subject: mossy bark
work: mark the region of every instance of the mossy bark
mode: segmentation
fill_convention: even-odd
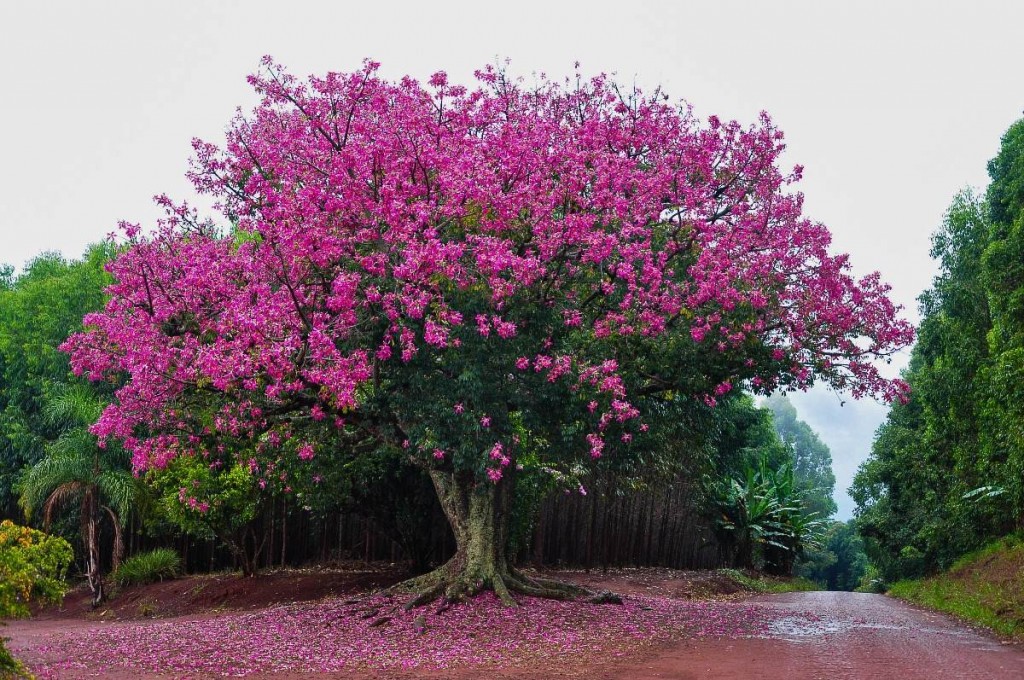
[[[515,570],[507,552],[509,515],[514,481],[508,474],[496,483],[486,480],[477,480],[472,473],[431,470],[429,474],[433,482],[441,505],[451,525],[457,546],[455,555],[438,569],[399,585],[415,594],[405,607],[410,609],[441,599],[443,606],[490,589],[508,606],[517,605],[512,593],[561,599],[567,599],[592,594],[586,589],[573,585],[529,577]]]

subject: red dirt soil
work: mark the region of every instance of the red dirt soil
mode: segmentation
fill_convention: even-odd
[[[682,572],[641,569],[601,573],[545,572],[545,576],[574,580],[592,587],[612,589],[627,597],[687,600],[693,598],[746,599],[742,606],[758,609],[769,623],[760,635],[694,639],[680,636],[658,643],[634,642],[625,652],[605,653],[597,651],[588,655],[538,657],[511,669],[491,665],[415,671],[359,669],[316,675],[344,680],[357,678],[459,680],[483,677],[501,679],[584,678],[596,680],[635,680],[709,678],[813,679],[896,678],[903,680],[942,678],[1024,678],[1024,650],[971,630],[944,616],[918,609],[883,596],[847,593],[798,593],[751,597],[747,594],[721,592],[736,589],[735,583],[713,572]],[[278,603],[355,597],[362,592],[389,585],[405,576],[396,566],[348,566],[334,569],[273,572],[249,579],[234,575],[195,577],[126,590],[105,609],[90,612],[86,593],[72,593],[61,610],[45,609],[34,620],[14,622],[4,630],[16,654],[46,669],[41,677],[106,677],[118,679],[183,677],[181,673],[157,674],[123,666],[60,665],[59,647],[50,644],[54,637],[94,627],[102,621],[126,621],[110,625],[159,625],[149,618],[173,617],[174,624],[218,616],[226,611],[257,611]],[[246,677],[290,680],[311,675],[295,671],[250,674]],[[716,616],[715,608],[736,607],[734,602],[720,602],[703,611],[709,616]],[[192,673],[184,677],[209,677]]]
[[[329,597],[345,597],[390,586],[408,577],[406,570],[399,565],[352,563],[328,568],[279,570],[261,573],[253,577],[245,577],[237,573],[201,575],[123,589],[103,606],[93,610],[89,591],[83,586],[69,592],[61,607],[45,607],[34,614],[34,620],[132,620],[202,615],[220,611],[258,609],[286,602],[314,601]]]
[[[91,608],[91,597],[84,585],[69,592],[60,607],[51,606],[35,611],[34,620],[135,620],[209,614],[214,612],[258,609],[282,603],[314,601],[330,597],[351,597],[398,583],[410,575],[401,564],[352,562],[323,568],[295,569],[262,572],[254,577],[245,577],[237,573],[201,575],[124,588],[99,609]],[[543,570],[543,577],[578,583],[594,590],[609,590],[624,595],[638,595],[688,600],[734,599],[751,595],[735,581],[717,571],[685,571],[656,568],[624,568],[606,572],[577,570]]]

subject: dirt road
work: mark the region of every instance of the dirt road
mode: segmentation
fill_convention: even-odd
[[[394,680],[467,680],[484,677],[494,680],[550,680],[555,679],[620,680],[759,679],[812,680],[888,679],[913,680],[1024,678],[1024,649],[970,629],[945,616],[924,611],[880,595],[828,592],[810,592],[756,597],[739,602],[706,602],[692,604],[700,621],[756,620],[756,632],[743,632],[727,626],[731,633],[706,633],[652,644],[613,637],[583,653],[566,654],[554,645],[548,654],[525,657],[516,652],[503,663],[411,670],[368,668],[313,674],[319,677],[349,680],[375,678]],[[152,635],[167,625],[192,626],[200,617],[194,615],[161,621],[138,621],[106,624],[79,620],[39,620],[16,622],[1,632],[11,637],[11,649],[33,665],[41,678],[105,677],[126,680],[130,678],[211,677],[212,673],[196,670],[195,654],[230,654],[215,644],[205,651],[185,632],[167,639]],[[98,640],[97,629],[127,632],[129,645],[83,658],[74,652],[93,649]],[[309,677],[310,664],[301,663],[285,671],[252,673],[251,678],[289,680]],[[330,628],[302,628],[315,639],[324,639]],[[235,615],[226,614],[210,620],[222,630]],[[266,628],[286,619],[280,612],[257,627]],[[407,638],[409,644],[427,643],[434,634]]]
[[[918,609],[881,595],[838,592],[808,592],[758,597],[752,601],[773,610],[775,622],[767,638],[729,639],[689,641],[668,645],[643,663],[617,668],[603,677],[627,680],[678,680],[722,678],[808,680],[886,679],[908,680],[1024,678],[1024,650],[968,629],[945,616]],[[794,615],[811,611],[821,620],[808,624],[805,618]]]

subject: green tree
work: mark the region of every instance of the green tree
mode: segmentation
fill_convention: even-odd
[[[864,549],[863,541],[857,532],[856,524],[853,520],[846,522],[831,522],[823,535],[821,548],[809,552],[808,556],[799,566],[797,571],[799,575],[821,584],[829,590],[852,591],[858,587],[867,572],[869,562]]]
[[[47,402],[44,410],[47,420],[62,431],[59,438],[46,445],[46,455],[26,472],[20,484],[22,505],[28,518],[41,510],[45,526],[49,526],[55,512],[67,505],[76,505],[79,512],[81,534],[86,550],[86,574],[95,606],[105,598],[104,582],[100,550],[100,523],[107,518],[114,533],[114,542],[111,560],[112,569],[116,569],[123,556],[122,528],[137,499],[139,492],[138,483],[129,471],[129,461],[123,449],[112,442],[102,448],[87,427],[100,416],[104,402],[89,386],[68,385]]]
[[[933,239],[932,255],[940,266],[931,288],[920,297],[922,319],[909,367],[903,375],[912,388],[910,403],[894,405],[876,436],[871,455],[858,472],[850,492],[857,503],[857,523],[868,554],[885,579],[915,576],[947,566],[958,556],[979,544],[986,537],[1004,532],[1008,507],[1000,507],[1001,500],[978,502],[969,495],[973,489],[998,483],[996,456],[985,451],[981,406],[992,415],[990,368],[991,293],[984,283],[983,264],[990,233],[984,205],[975,193],[966,190],[955,197]]]
[[[792,450],[793,466],[797,486],[805,493],[808,511],[813,512],[820,518],[825,518],[834,514],[837,508],[833,498],[835,481],[830,450],[813,429],[803,421],[798,419],[796,409],[784,394],[774,394],[766,402],[766,407],[771,411],[773,423],[782,441]]]
[[[179,456],[169,462],[166,467],[150,470],[145,479],[154,491],[162,514],[173,524],[186,533],[199,538],[216,538],[228,547],[246,576],[255,574],[258,561],[266,542],[266,534],[257,535],[255,523],[270,494],[260,487],[256,475],[230,457],[225,465],[212,465],[201,457]]]
[[[991,330],[988,335],[988,347],[991,357],[980,377],[984,389],[979,399],[981,406],[981,445],[979,458],[987,473],[980,486],[996,486],[1003,492],[997,502],[982,505],[1008,517],[1011,528],[1024,528],[1024,120],[1019,120],[1003,135],[1000,153],[988,164],[991,181],[987,194],[990,222],[990,238],[982,259],[982,276],[991,310]]]
[[[68,356],[56,349],[72,332],[82,329],[82,316],[103,306],[104,296],[103,290],[111,278],[103,268],[113,251],[106,245],[91,246],[81,260],[69,261],[54,253],[45,253],[28,263],[22,272],[16,275],[11,267],[0,267],[0,515],[13,516],[17,513],[17,496],[13,486],[24,468],[38,462],[43,456],[46,442],[57,437],[60,431],[44,416],[44,405],[51,391],[58,385],[75,380],[69,369]]]
[[[824,524],[806,506],[805,493],[797,485],[791,464],[787,463],[773,469],[768,452],[763,452],[758,461],[747,461],[741,475],[724,479],[713,487],[713,503],[719,514],[717,525],[720,534],[734,545],[734,567],[755,568],[760,562],[772,574],[790,575],[796,561],[808,549],[816,546]]]

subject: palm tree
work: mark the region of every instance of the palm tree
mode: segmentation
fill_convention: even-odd
[[[744,470],[743,476],[724,480],[715,486],[714,502],[719,513],[717,528],[726,536],[730,537],[735,549],[733,567],[753,569],[756,548],[774,537],[778,530],[777,519],[780,509],[779,502],[772,489],[761,474],[761,470],[748,464]]]
[[[806,491],[799,488],[792,465],[787,463],[773,470],[767,455],[763,454],[756,463],[748,461],[740,477],[726,479],[712,486],[713,502],[719,516],[715,527],[735,546],[734,567],[753,568],[755,561],[755,553],[760,549],[767,571],[780,575],[791,575],[795,561],[809,548],[816,547],[826,523],[817,518],[817,514],[806,510]]]
[[[776,575],[791,576],[796,560],[803,556],[807,550],[821,547],[821,540],[828,523],[818,517],[818,513],[810,510],[812,490],[801,488],[797,479],[793,465],[787,463],[773,472],[762,459],[760,475],[777,501],[778,511],[775,519],[777,530],[774,536],[765,545],[766,571]]]
[[[112,443],[102,448],[87,427],[100,417],[104,403],[92,388],[82,385],[65,385],[45,406],[45,416],[62,431],[56,440],[47,445],[45,457],[26,472],[21,482],[20,502],[28,519],[38,509],[42,509],[44,525],[48,527],[55,512],[71,503],[79,507],[81,533],[88,557],[86,574],[95,607],[105,596],[99,549],[99,528],[101,520],[108,518],[114,533],[112,564],[116,570],[124,554],[123,526],[138,497],[139,485],[131,473],[126,451]]]

